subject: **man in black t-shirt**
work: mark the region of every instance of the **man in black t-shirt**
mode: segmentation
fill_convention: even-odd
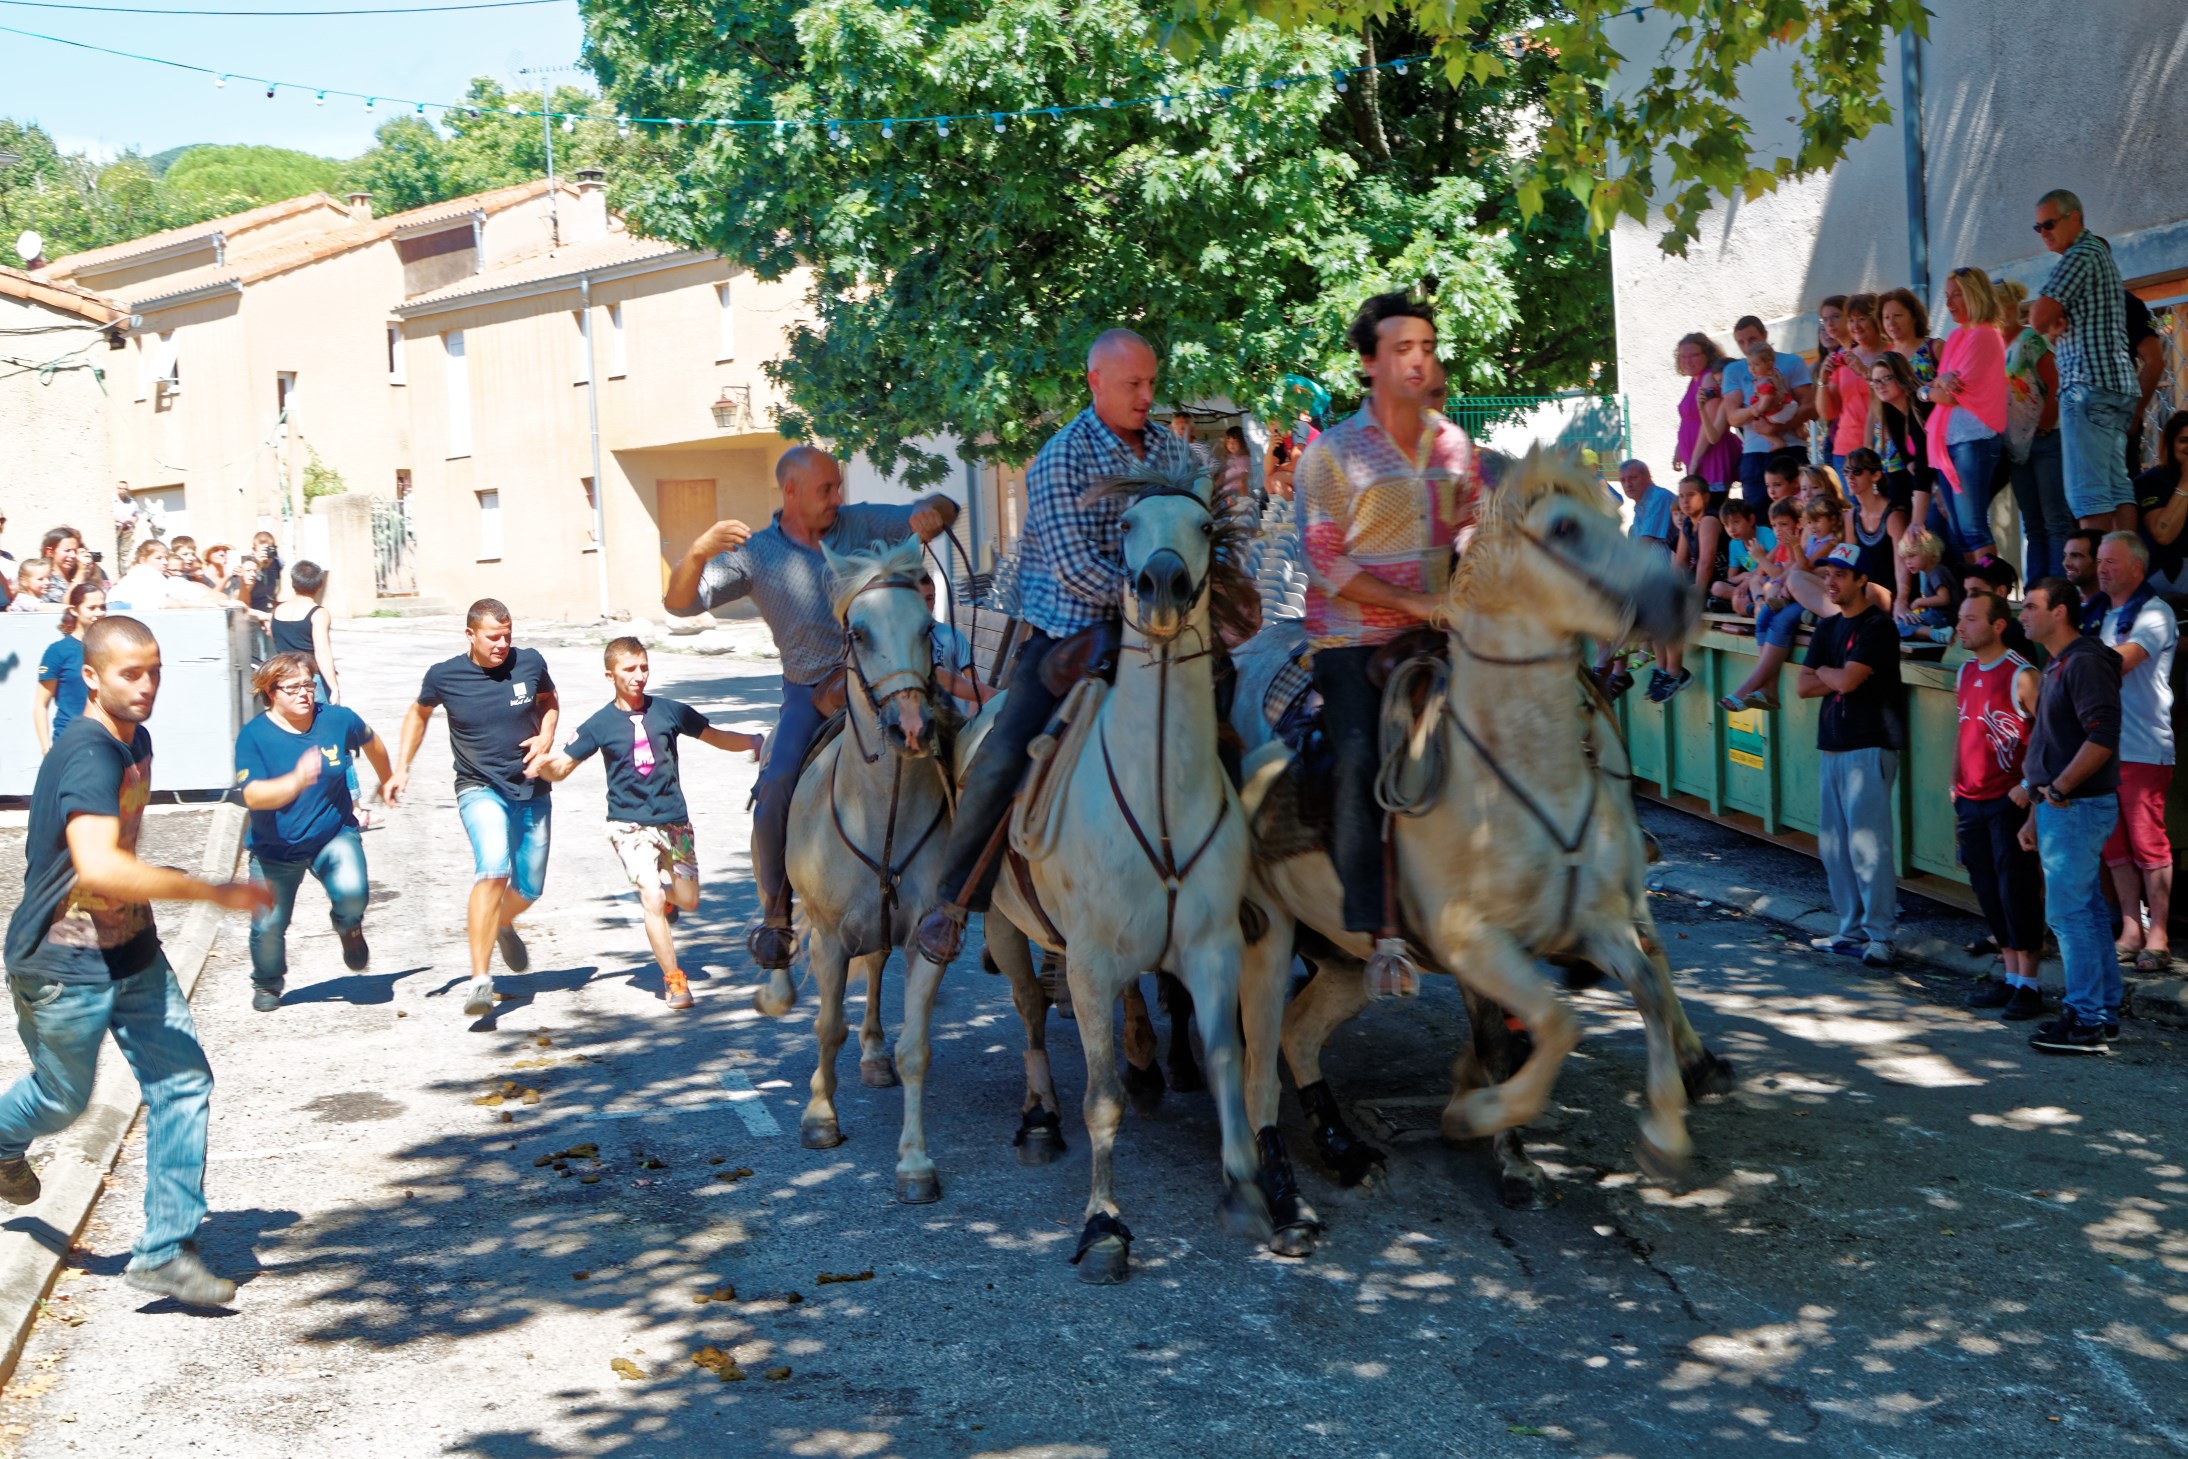
[[[492,1013],[495,996],[488,961],[497,945],[509,970],[523,973],[529,966],[528,952],[512,923],[543,893],[551,835],[550,787],[525,774],[528,757],[552,749],[560,702],[543,656],[534,650],[513,648],[510,612],[498,599],[480,599],[468,609],[466,631],[468,652],[431,666],[402,725],[394,776],[386,785],[391,800],[406,790],[409,771],[435,707],[448,707],[458,809],[474,853],[475,880],[466,911],[472,978],[463,1011],[472,1018]]]
[[[525,774],[550,782],[563,780],[596,751],[602,755],[606,778],[609,840],[642,902],[649,942],[663,975],[665,1002],[677,1010],[694,1006],[686,976],[679,967],[670,926],[678,912],[696,909],[700,893],[694,833],[680,785],[677,739],[692,738],[719,749],[759,751],[761,737],[712,727],[699,711],[678,701],[646,694],[651,664],[644,644],[635,637],[619,637],[605,646],[604,671],[614,687],[614,699],[582,723],[559,753],[543,746],[527,756]]]
[[[1893,794],[1899,751],[1904,742],[1902,686],[1898,636],[1892,617],[1871,603],[1858,545],[1846,542],[1832,548],[1817,565],[1829,600],[1839,611],[1819,622],[1799,678],[1799,696],[1823,700],[1817,721],[1821,771],[1818,842],[1839,927],[1834,935],[1811,939],[1817,949],[1857,957],[1874,967],[1891,966],[1896,919]]]
[[[148,628],[134,618],[111,615],[84,631],[86,710],[61,733],[39,768],[27,827],[25,889],[6,927],[5,963],[31,1071],[0,1095],[0,1199],[22,1206],[38,1200],[42,1184],[25,1155],[32,1139],[68,1128],[90,1102],[100,1043],[110,1029],[148,1105],[146,1225],[125,1276],[130,1285],[193,1305],[222,1306],[234,1296],[235,1284],[208,1271],[195,1249],[195,1231],[206,1215],[203,1182],[211,1076],[189,1008],[160,945],[151,904],[155,900],[208,901],[230,911],[263,912],[273,901],[268,887],[251,881],[216,884],[140,861],[134,852],[151,782],[152,739],[143,726],[152,713],[162,675],[159,646]]]

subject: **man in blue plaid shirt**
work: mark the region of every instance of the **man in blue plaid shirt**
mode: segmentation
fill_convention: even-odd
[[[2128,343],[2125,289],[2107,243],[2085,228],[2081,202],[2072,192],[2057,188],[2039,199],[2034,227],[2059,260],[2031,306],[2031,326],[2054,339],[2059,383],[2059,421],[2066,499],[2081,528],[2099,531],[2135,530],[2136,500],[2126,469],[2126,440],[2139,398],[2139,385]]]
[[[1089,349],[1086,375],[1093,403],[1047,441],[1026,475],[1028,512],[1020,556],[1020,615],[1029,629],[1012,663],[1001,715],[969,766],[951,831],[937,904],[916,932],[916,949],[938,966],[946,966],[959,951],[968,910],[984,903],[995,872],[992,863],[981,885],[968,885],[974,869],[1021,783],[1030,743],[1043,732],[1060,701],[1041,684],[1040,665],[1058,643],[1083,629],[1118,618],[1124,584],[1120,522],[1130,502],[1115,496],[1086,506],[1080,499],[1088,488],[1148,460],[1165,471],[1184,472],[1192,461],[1189,444],[1167,431],[1146,428],[1159,364],[1151,347],[1133,331],[1112,328]]]

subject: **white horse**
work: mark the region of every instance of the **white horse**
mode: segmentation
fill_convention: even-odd
[[[1483,519],[1452,583],[1448,678],[1410,744],[1404,769],[1432,789],[1395,822],[1397,897],[1404,927],[1429,966],[1451,974],[1464,986],[1475,1022],[1508,1009],[1527,1027],[1534,1053],[1512,1077],[1475,1088],[1481,1066],[1472,1052],[1460,1060],[1442,1125],[1449,1139],[1501,1134],[1537,1117],[1578,1034],[1574,1017],[1533,964],[1539,956],[1610,971],[1632,991],[1646,1024],[1649,1050],[1648,1106],[1641,1120],[1641,1157],[1652,1170],[1678,1166],[1692,1148],[1685,1127],[1688,1078],[1706,1079],[1711,1060],[1680,1010],[1646,901],[1645,852],[1625,781],[1597,763],[1601,723],[1579,688],[1580,639],[1683,638],[1700,607],[1691,584],[1662,552],[1624,537],[1598,483],[1561,458],[1536,452],[1484,498]],[[1249,1056],[1249,1099],[1256,1128],[1266,1132],[1277,1116],[1279,1047],[1292,1070],[1322,1146],[1348,1184],[1365,1174],[1365,1160],[1322,1080],[1318,1054],[1329,1035],[1370,1000],[1362,969],[1372,938],[1343,927],[1341,886],[1326,851],[1259,858],[1256,878],[1274,935],[1250,947],[1241,989]],[[1276,1189],[1280,1252],[1302,1256],[1312,1249],[1313,1225],[1290,1190]],[[1250,758],[1245,803],[1257,814],[1291,758],[1280,746],[1265,746]],[[1290,963],[1302,925],[1319,971],[1288,1009],[1283,1005]],[[1273,635],[1242,650],[1242,684],[1266,683],[1283,646]],[[1242,693],[1234,720],[1251,741],[1268,738],[1258,698]]]
[[[842,999],[853,966],[866,978],[867,996],[860,1038],[860,1080],[869,1088],[897,1084],[883,1037],[880,976],[892,950],[908,936],[919,912],[932,901],[941,872],[951,810],[945,738],[956,712],[937,686],[930,636],[933,620],[919,589],[924,567],[917,538],[884,551],[827,556],[836,577],[835,615],[845,630],[846,725],[841,733],[815,754],[799,778],[790,809],[786,862],[789,880],[807,923],[809,962],[819,996],[815,1027],[819,1055],[799,1133],[805,1148],[831,1148],[843,1140],[834,1104],[836,1058],[847,1033]],[[754,1002],[770,1017],[787,1013],[795,998],[787,970],[777,970]]]
[[[1189,989],[1206,1047],[1206,1075],[1219,1115],[1226,1186],[1219,1210],[1232,1229],[1267,1230],[1253,1141],[1246,1117],[1237,1016],[1242,904],[1249,881],[1249,832],[1234,791],[1219,764],[1208,587],[1219,528],[1208,504],[1209,483],[1142,473],[1093,489],[1134,498],[1122,521],[1124,644],[1115,684],[1100,705],[1076,763],[1065,767],[1052,854],[1030,857],[1027,872],[1037,907],[1008,872],[996,879],[988,935],[1029,1023],[1029,1084],[1034,1083],[1033,1021],[1046,1015],[1023,943],[997,922],[1055,950],[1051,926],[1068,946],[1067,975],[1088,1072],[1083,1111],[1092,1147],[1092,1187],[1075,1261],[1086,1282],[1113,1283],[1128,1275],[1131,1238],[1112,1190],[1112,1152],[1124,1105],[1114,1047],[1114,1006],[1142,971],[1170,971]],[[905,1022],[896,1051],[907,1095],[898,1169],[899,1200],[934,1200],[940,1189],[920,1118],[929,1057],[927,1027],[940,970],[913,953],[908,960]]]

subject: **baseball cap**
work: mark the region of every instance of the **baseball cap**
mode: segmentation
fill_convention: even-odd
[[[1863,572],[1859,547],[1854,543],[1841,542],[1829,550],[1817,563],[1817,567],[1836,566],[1855,572]]]

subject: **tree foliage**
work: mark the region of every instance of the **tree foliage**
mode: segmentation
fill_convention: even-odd
[[[802,263],[814,269],[816,320],[771,368],[791,402],[781,428],[867,451],[880,467],[932,482],[947,468],[916,440],[949,431],[982,456],[1023,460],[1058,416],[1083,402],[1083,350],[1103,327],[1130,323],[1159,347],[1165,399],[1270,404],[1282,374],[1305,369],[1344,394],[1356,389],[1341,334],[1359,300],[1380,289],[1419,287],[1437,302],[1454,391],[1512,391],[1585,384],[1610,353],[1606,263],[1577,204],[1551,207],[1523,234],[1511,179],[1521,139],[1514,121],[1548,81],[1546,64],[1454,89],[1419,69],[1361,77],[1341,92],[1326,82],[1181,101],[1161,109],[1113,104],[1359,65],[1362,38],[1314,26],[1243,20],[1188,57],[1147,43],[1167,13],[1160,0],[997,0],[983,5],[780,0],[705,13],[632,0],[600,0],[587,8],[592,63],[620,111],[645,117],[908,118],[977,113],[944,132],[930,123],[880,127],[685,128],[659,135],[616,195],[642,231],[718,250],[772,278]],[[1493,14],[1517,23],[1543,11],[1550,0],[1501,0]],[[1036,107],[1087,108],[995,126],[988,114]]]
[[[375,145],[341,170],[342,188],[371,192],[376,212],[393,213],[542,177],[547,172],[547,139],[538,116],[509,116],[508,110],[541,111],[540,92],[507,92],[489,78],[474,78],[464,97],[470,108],[446,112],[439,127],[423,116],[401,115],[381,124],[375,134]],[[621,144],[597,97],[565,86],[550,92],[548,109],[559,113],[602,116],[603,120],[553,130],[557,174],[566,176],[583,167],[612,167]]]
[[[279,147],[244,145],[200,145],[188,149],[172,160],[160,178],[165,188],[194,200],[225,203],[241,200],[248,207],[333,189],[338,183],[342,165],[330,159]]]
[[[1303,31],[1339,26],[1359,35],[1397,22],[1420,34],[1450,85],[1478,84],[1539,57],[1551,61],[1536,147],[1518,187],[1522,213],[1532,216],[1554,198],[1567,195],[1584,207],[1592,230],[1606,232],[1620,216],[1647,223],[1651,197],[1660,195],[1661,246],[1683,255],[1705,211],[1718,199],[1759,198],[1787,180],[1829,169],[1855,141],[1893,115],[1880,87],[1886,41],[1895,31],[1926,35],[1928,12],[1921,0],[1654,0],[1646,7],[1673,19],[1668,36],[1654,57],[1627,52],[1642,30],[1633,0],[1567,0],[1515,45],[1493,44],[1481,31],[1500,0],[1176,0],[1168,39],[1184,53],[1222,45],[1236,29],[1272,22]],[[1799,141],[1787,154],[1758,153],[1753,124],[1739,106],[1741,79],[1756,62],[1787,64]]]
[[[190,206],[170,195],[142,158],[131,152],[103,165],[82,154],[61,152],[42,127],[0,119],[0,152],[16,159],[0,167],[0,242],[12,260],[17,235],[26,230],[40,234],[49,259],[183,224],[211,214],[192,212]]]

